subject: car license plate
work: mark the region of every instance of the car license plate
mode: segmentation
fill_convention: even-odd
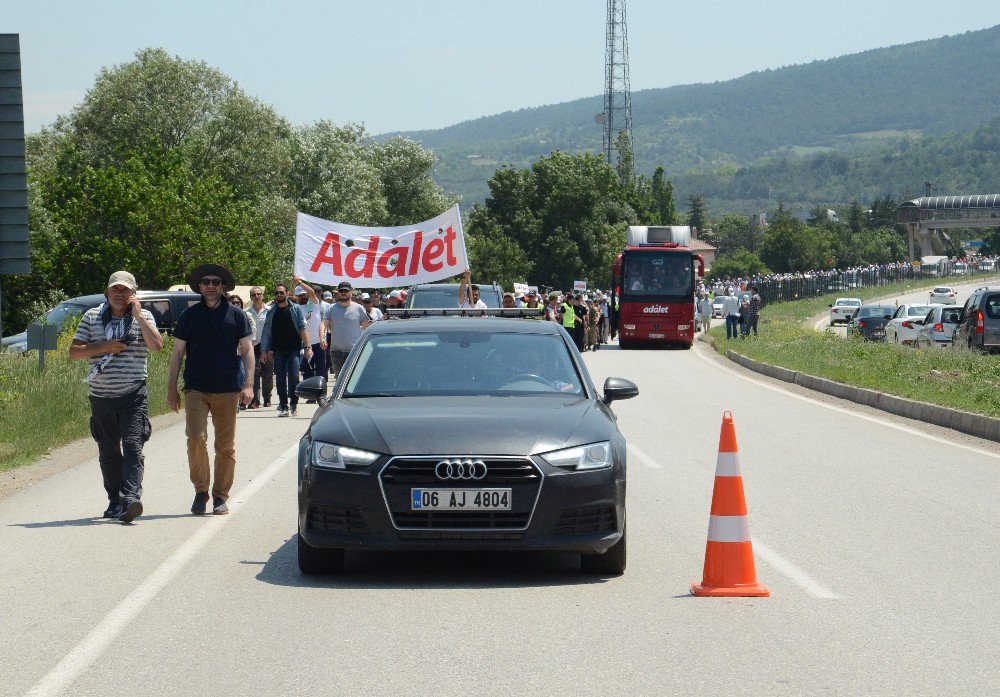
[[[871,337],[876,338],[884,338],[886,332],[882,331],[872,331],[870,334]]]
[[[665,338],[665,334],[661,333],[653,333],[649,334],[649,339],[660,339]]]
[[[431,489],[413,488],[411,492],[411,510],[500,510],[507,511],[511,510],[511,489],[487,489],[471,488],[449,489]]]

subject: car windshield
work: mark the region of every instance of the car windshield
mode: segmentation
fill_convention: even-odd
[[[908,308],[907,313],[908,316],[926,316],[929,311],[931,310],[931,306],[912,306]]]
[[[440,308],[458,308],[458,293],[457,286],[451,285],[446,287],[435,287],[431,286],[415,288],[412,292],[412,301],[407,305],[415,309]],[[489,307],[497,307],[496,292],[481,293],[479,298]]]
[[[841,299],[836,301],[835,305],[840,306],[857,307],[861,306],[861,300],[849,300]]]
[[[572,361],[566,345],[559,336],[503,332],[458,330],[403,333],[372,336],[364,345],[347,381],[344,397],[463,396],[499,396],[560,394],[582,396],[584,392],[582,381]]]
[[[952,291],[952,289],[947,287],[937,287],[932,292],[936,294],[950,294]]]
[[[877,306],[868,306],[860,308],[859,317],[863,318],[868,317],[882,317],[893,314],[894,308]]]

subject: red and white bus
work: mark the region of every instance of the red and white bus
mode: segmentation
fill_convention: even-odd
[[[696,279],[704,276],[704,259],[690,250],[691,228],[687,226],[630,226],[626,246],[618,256],[614,266],[612,283],[611,328],[618,333],[620,348],[626,349],[644,345],[676,345],[687,350],[691,347],[697,328],[695,322],[695,297]]]

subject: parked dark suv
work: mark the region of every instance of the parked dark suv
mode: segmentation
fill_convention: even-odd
[[[189,306],[200,300],[200,295],[189,291],[174,291],[140,290],[137,295],[143,308],[150,311],[156,321],[158,329],[163,333],[169,334],[181,312]],[[81,315],[91,308],[99,306],[105,299],[104,294],[93,294],[65,300],[44,314],[38,320],[48,323],[63,325],[72,319]],[[27,350],[27,331],[18,334],[2,338],[2,349],[22,353]]]
[[[408,309],[451,308],[458,308],[458,292],[459,284],[436,283],[415,285],[409,290],[404,307]],[[503,289],[497,283],[491,284],[479,284],[480,298],[489,308],[498,308],[502,305]]]
[[[1000,287],[996,288],[983,287],[973,292],[963,307],[954,336],[954,344],[972,349],[992,352],[1000,351]]]

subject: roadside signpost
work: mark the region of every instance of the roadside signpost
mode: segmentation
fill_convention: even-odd
[[[0,280],[4,274],[26,274],[30,272],[30,264],[25,153],[19,36],[15,34],[0,34]],[[0,288],[0,337],[2,337],[2,288]]]
[[[45,351],[56,350],[58,345],[59,326],[55,324],[44,324],[36,321],[27,327],[27,350],[37,350],[39,357],[39,372],[44,370]]]

